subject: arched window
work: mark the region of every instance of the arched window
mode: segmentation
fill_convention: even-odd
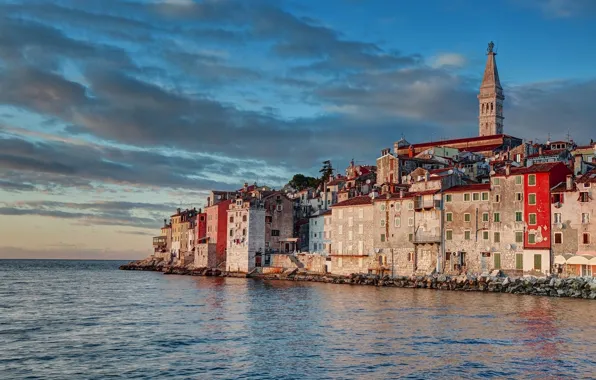
[[[490,108],[491,112],[492,112],[494,108],[493,109],[494,103],[491,102],[490,104]]]
[[[485,110],[485,105],[484,102],[481,106],[481,111],[483,115]]]

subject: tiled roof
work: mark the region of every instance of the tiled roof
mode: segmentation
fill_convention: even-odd
[[[578,178],[576,182],[579,183],[596,183],[596,169],[590,171]]]
[[[567,150],[565,149],[560,149],[558,150],[543,150],[542,154],[538,153],[527,156],[527,158],[534,158],[544,156],[557,156],[561,154],[563,152]]]
[[[332,207],[339,207],[350,206],[372,204],[371,197],[367,196],[360,196],[352,198],[349,199],[338,203],[331,206]]]
[[[510,171],[510,175],[517,175],[537,173],[546,173],[552,171],[556,167],[560,165],[565,166],[562,162],[550,162],[548,163],[543,163],[535,164],[529,167],[511,167]],[[494,176],[505,176],[505,168],[499,170]]]
[[[347,179],[348,178],[343,177],[341,178],[337,178],[327,183],[328,186],[332,186],[337,185],[341,183],[345,183]]]
[[[475,184],[463,185],[452,187],[444,191],[444,193],[460,192],[473,191],[489,191],[490,189],[490,184],[486,183],[488,184]]]
[[[462,148],[458,149],[461,151],[470,152],[472,153],[485,151],[494,150],[502,146],[504,144],[493,144],[489,145],[484,145],[474,146]]]
[[[511,138],[513,137],[508,135],[502,134],[498,135],[495,135],[465,138],[447,140],[431,142],[420,143],[411,145],[415,148],[433,147],[436,146],[455,144],[471,142],[476,142],[489,141],[498,138],[504,139],[507,138]]]
[[[567,190],[566,182],[562,182],[558,184],[551,189],[551,193],[557,193],[566,192],[570,191],[573,192],[577,190],[575,183],[572,183],[572,188],[571,190]]]

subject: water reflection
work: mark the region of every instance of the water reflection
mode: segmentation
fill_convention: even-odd
[[[111,376],[184,379],[193,378],[349,379],[356,378],[588,378],[596,367],[596,349],[592,339],[596,332],[593,316],[596,312],[596,303],[584,300],[546,298],[525,296],[368,287],[226,278],[170,276],[144,272],[119,272],[111,264],[106,266],[59,264],[9,267],[0,261],[0,336],[3,342],[0,352],[0,379],[31,377],[50,379],[105,378]]]

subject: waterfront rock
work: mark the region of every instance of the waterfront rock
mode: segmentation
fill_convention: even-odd
[[[459,291],[470,291],[497,292],[542,296],[596,299],[596,280],[585,278],[536,277],[532,276],[514,277],[507,277],[500,271],[494,271],[486,275],[480,276],[466,275],[452,276],[434,273],[426,276],[398,276],[394,277],[355,273],[348,276],[344,276],[309,272],[303,269],[289,269],[279,273],[263,274],[261,270],[249,274],[230,272],[224,272],[215,268],[197,268],[193,266],[173,266],[160,259],[149,258],[122,265],[119,269],[126,270],[157,271],[165,274],[251,278],[269,280],[285,280],[328,283],[333,284],[365,285],[369,286],[407,288],[414,288]]]

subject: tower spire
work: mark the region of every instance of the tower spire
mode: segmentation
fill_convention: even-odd
[[[487,59],[478,97],[479,101],[479,135],[482,136],[494,135],[503,133],[503,103],[504,99],[503,90],[501,86],[495,57],[497,54],[494,50],[494,44],[491,40],[488,45],[487,52]]]

